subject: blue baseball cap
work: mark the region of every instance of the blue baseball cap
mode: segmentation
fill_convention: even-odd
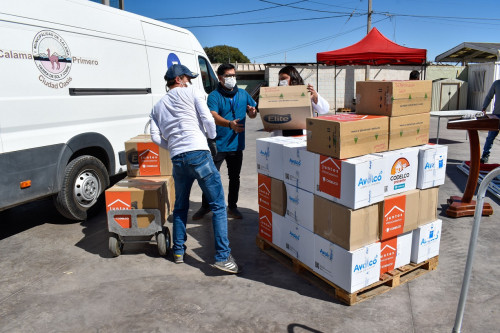
[[[174,79],[179,76],[185,75],[191,78],[195,78],[199,75],[198,74],[191,71],[185,66],[180,64],[172,64],[168,69],[164,77],[165,81],[171,80]]]

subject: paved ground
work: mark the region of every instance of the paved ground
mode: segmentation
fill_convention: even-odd
[[[450,332],[453,327],[462,280],[473,218],[452,219],[444,216],[448,196],[462,194],[467,179],[455,166],[470,157],[465,132],[445,130],[445,120],[441,123],[440,143],[449,145],[449,152],[446,183],[440,190],[440,214],[443,221],[443,235],[438,269],[384,294],[350,307],[339,303],[260,251],[255,244],[258,216],[255,157],[255,139],[269,135],[261,130],[260,120],[248,121],[246,153],[244,159],[240,199],[244,220],[229,220],[230,239],[234,255],[245,270],[240,276],[223,275],[209,266],[213,257],[212,235],[210,218],[189,222],[186,263],[176,266],[171,260],[159,257],[155,244],[126,246],[123,256],[111,258],[107,245],[108,238],[104,207],[98,215],[82,223],[72,223],[59,217],[49,200],[43,200],[0,212],[0,332],[284,332]],[[495,332],[500,324],[500,304],[499,291],[500,271],[496,254],[500,252],[499,201],[490,197],[486,200],[494,206],[495,214],[482,220],[470,289],[463,325],[463,332]],[[191,214],[199,208],[201,200],[200,190],[195,185],[191,197]],[[500,162],[500,144],[497,140],[494,146],[492,162]],[[431,119],[431,138],[435,137],[436,121]],[[223,180],[227,187],[227,172],[223,171]],[[481,133],[481,144],[486,136]]]

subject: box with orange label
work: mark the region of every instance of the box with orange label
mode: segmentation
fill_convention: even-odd
[[[127,175],[135,177],[140,176],[165,176],[172,175],[172,164],[168,150],[165,149],[157,145],[151,140],[150,136],[143,135],[139,135],[125,142],[125,150],[127,166]]]
[[[407,232],[407,233],[382,241],[381,240],[380,273],[381,277],[385,273],[406,265],[410,263],[410,259],[412,246],[412,232]]]
[[[413,147],[398,150],[374,154],[382,157],[384,161],[383,177],[384,187],[384,195],[387,196],[411,190],[416,188],[418,168],[418,157],[419,147]]]
[[[283,236],[281,236],[284,222],[283,221],[285,218],[259,205],[259,236],[267,241],[272,243],[282,248],[284,247],[282,243]]]
[[[315,164],[314,180],[315,179],[314,193],[325,198],[353,209],[357,209],[383,200],[384,194],[384,185],[383,180],[386,175],[383,171],[384,169],[384,162],[382,157],[374,155],[366,155],[354,158],[343,160],[336,159],[322,155],[314,154]]]
[[[286,211],[287,203],[286,192],[286,188],[284,182],[280,180],[272,178],[268,176],[258,173],[258,202],[259,206],[272,211],[284,217]]]
[[[379,203],[380,225],[380,239],[385,240],[409,231],[416,229],[418,225],[420,191],[416,189],[402,193],[386,197]]]
[[[428,80],[403,80],[401,81],[360,81],[356,82],[356,112],[360,114],[383,115],[391,117],[430,112],[431,108],[432,81]]]
[[[166,177],[157,177],[156,180],[150,178],[146,179],[138,178],[126,178],[120,181],[110,188],[105,193],[106,211],[115,210],[146,209],[158,209],[162,218],[161,224],[164,223],[169,213],[169,211],[173,209],[174,193],[166,193],[173,187],[173,178],[170,176]],[[131,228],[131,215],[115,216],[116,221],[122,228]],[[138,216],[138,228],[147,228],[153,220],[154,216]]]
[[[307,150],[320,154],[337,158],[342,159],[359,156],[371,153],[387,151],[388,147],[388,128],[389,124],[388,117],[380,116],[371,116],[351,114],[344,115],[335,115],[323,116],[307,119]]]
[[[428,143],[429,139],[430,113],[423,113],[419,114],[415,114],[389,118],[389,150],[394,150],[409,147],[423,145]]]
[[[350,252],[364,246],[375,242],[379,240],[379,218],[378,205],[376,204],[354,210],[344,206],[315,195],[314,198],[314,233],[344,248]]]

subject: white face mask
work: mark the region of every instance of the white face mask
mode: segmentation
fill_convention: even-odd
[[[224,86],[228,89],[233,89],[235,87],[236,83],[236,78],[234,77],[228,77],[224,79]]]
[[[288,80],[280,80],[278,85],[281,86],[288,86]]]

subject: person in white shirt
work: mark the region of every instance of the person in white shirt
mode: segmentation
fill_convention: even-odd
[[[226,208],[223,188],[220,175],[214,164],[207,141],[216,137],[216,129],[214,120],[201,91],[189,85],[192,78],[197,78],[198,74],[191,72],[185,65],[175,64],[168,68],[164,78],[167,82],[168,92],[153,108],[151,115],[151,139],[158,145],[169,150],[173,166],[173,174],[176,198],[173,213],[173,242],[174,262],[183,264],[186,247],[184,244],[187,238],[186,229],[190,193],[193,182],[197,180],[199,185],[208,201],[213,214],[212,220],[215,242],[215,262],[214,267],[230,273],[238,273],[239,269],[231,253],[228,237]]]
[[[294,66],[289,65],[282,68],[279,72],[279,86],[284,86],[305,85],[305,84],[300,74]],[[308,84],[307,89],[311,95],[311,101],[312,107],[314,112],[318,114],[325,114],[329,112],[329,103],[315,91],[314,87],[310,84]],[[287,136],[302,135],[304,131],[303,129],[293,129],[280,131],[282,130],[273,131],[273,136],[280,135]]]

